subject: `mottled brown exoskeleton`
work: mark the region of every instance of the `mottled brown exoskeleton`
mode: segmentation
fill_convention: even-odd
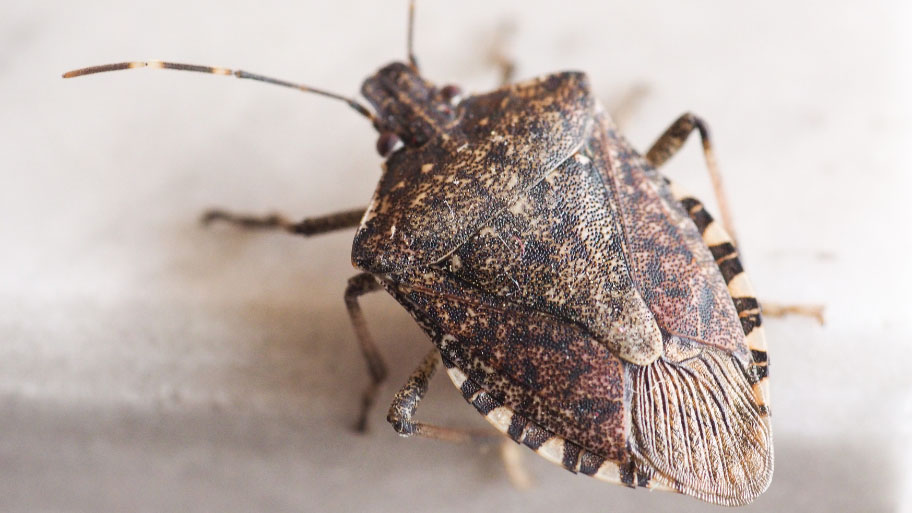
[[[441,362],[464,397],[502,433],[567,469],[623,485],[675,490],[716,504],[747,504],[768,487],[774,467],[766,381],[768,368],[759,307],[728,232],[708,214],[699,201],[678,191],[657,169],[698,129],[713,177],[717,180],[706,125],[692,114],[680,117],[644,156],[634,150],[594,98],[584,73],[564,72],[506,86],[489,93],[462,97],[455,86],[437,87],[422,76],[412,54],[410,22],[408,63],[389,63],[364,82],[362,90],[374,111],[350,98],[241,71],[161,62],[107,65],[71,72],[65,77],[149,65],[251,78],[342,99],[372,121],[379,134],[377,149],[387,162],[369,207],[294,223],[279,215],[259,218],[211,210],[204,220],[222,220],[248,227],[279,228],[304,236],[357,226],[351,260],[363,273],[350,279],[345,299],[372,378],[364,394],[357,428],[362,429],[386,369],[363,321],[357,297],[383,288],[409,311],[435,345],[395,399],[387,418],[399,433],[455,440],[472,438],[466,431],[416,422],[412,417],[432,375]]]

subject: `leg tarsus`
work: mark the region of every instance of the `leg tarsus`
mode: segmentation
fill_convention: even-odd
[[[425,357],[401,389],[395,396],[388,413],[387,420],[401,436],[418,436],[452,442],[480,442],[489,441],[500,437],[499,433],[493,433],[485,431],[445,427],[413,421],[418,405],[428,390],[429,382],[441,363],[441,358],[438,350],[434,348]]]
[[[367,365],[370,381],[362,393],[360,412],[353,429],[359,432],[367,431],[367,415],[375,399],[378,390],[387,375],[387,368],[373,339],[368,330],[357,298],[368,293],[380,290],[380,285],[371,273],[363,273],[350,278],[344,296],[349,315]]]
[[[254,216],[234,213],[219,209],[211,209],[204,212],[199,221],[206,227],[214,222],[223,222],[234,225],[239,228],[246,229],[279,229],[288,230],[294,223],[278,213],[273,213],[263,216]]]
[[[679,151],[687,138],[694,129],[698,130],[701,138],[706,163],[720,212],[723,226],[733,240],[737,241],[720,174],[712,147],[710,132],[707,124],[702,119],[691,113],[685,113],[672,124],[653,145],[646,154],[646,158],[654,167],[658,168]]]
[[[294,234],[309,236],[357,226],[362,218],[366,209],[361,208],[312,218],[308,218],[295,222],[280,214],[274,213],[263,216],[257,216],[234,213],[219,209],[209,209],[201,217],[201,222],[204,226],[215,222],[224,222],[243,229],[260,230],[280,230]]]
[[[524,450],[521,446],[510,439],[506,439],[501,443],[499,453],[502,460],[509,480],[514,487],[521,490],[526,490],[531,488],[534,483],[534,479],[532,478],[523,462]]]
[[[804,304],[784,304],[765,302],[761,304],[762,314],[767,317],[783,317],[789,315],[798,315],[815,319],[821,326],[825,324],[824,311],[824,305]]]
[[[502,55],[495,56],[497,66],[500,68],[500,85],[505,86],[510,84],[514,78],[516,66],[514,61]]]

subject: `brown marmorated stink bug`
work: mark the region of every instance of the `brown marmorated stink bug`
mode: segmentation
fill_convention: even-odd
[[[253,217],[212,210],[204,217],[251,228],[274,228],[306,236],[357,226],[352,252],[352,263],[363,272],[350,280],[344,297],[370,373],[358,423],[361,430],[386,370],[357,305],[359,296],[383,288],[409,311],[435,345],[395,398],[387,418],[399,434],[454,440],[471,439],[470,432],[413,421],[413,414],[441,362],[465,399],[502,433],[567,469],[621,485],[678,491],[717,504],[738,505],[750,502],[768,487],[774,469],[767,380],[768,361],[758,302],[743,270],[730,232],[712,219],[698,200],[684,194],[656,170],[678,150],[694,128],[699,132],[726,226],[730,228],[705,123],[689,113],[679,118],[643,156],[635,151],[592,95],[586,75],[567,71],[505,86],[486,94],[462,96],[456,86],[437,87],[422,77],[412,51],[413,1],[409,9],[408,63],[390,63],[365,80],[361,90],[374,110],[343,96],[242,71],[162,62],[132,62],[87,68],[67,73],[66,77],[145,66],[229,75],[277,84],[342,100],[371,121],[379,134],[377,149],[387,162],[368,208],[292,222],[281,216]]]

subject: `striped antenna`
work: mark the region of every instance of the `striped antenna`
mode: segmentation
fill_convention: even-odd
[[[196,65],[159,61],[136,61],[102,65],[73,70],[63,74],[63,78],[71,78],[98,73],[145,67],[163,69],[168,69],[197,72],[220,75],[232,75],[238,78],[254,80],[308,92],[343,101],[356,111],[373,122],[375,118],[373,113],[354,99],[304,85],[293,83],[240,70],[234,70],[226,68]]]

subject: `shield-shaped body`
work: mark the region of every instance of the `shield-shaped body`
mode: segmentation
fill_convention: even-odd
[[[565,72],[467,98],[447,113],[441,108],[413,130],[418,143],[393,152],[354,241],[353,262],[378,277],[386,288],[413,316],[438,347],[451,378],[467,399],[499,430],[569,470],[628,485],[669,488],[722,504],[748,503],[770,484],[773,457],[767,395],[765,352],[756,304],[729,239],[695,200],[676,197],[670,184],[622,138],[590,93],[585,75]],[[392,105],[402,107],[395,94],[413,98],[416,90],[434,91],[402,65],[393,64],[366,81],[364,91],[381,113]]]

